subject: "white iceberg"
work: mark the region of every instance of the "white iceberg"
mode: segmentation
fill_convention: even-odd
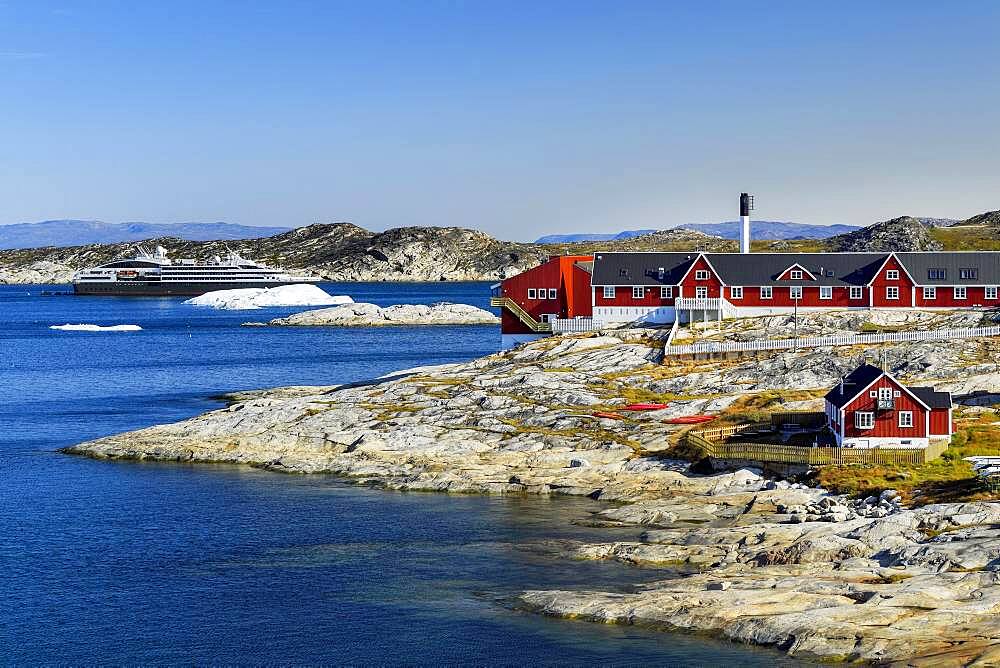
[[[335,296],[329,294],[317,286],[309,284],[293,284],[271,288],[250,288],[213,291],[185,301],[184,303],[199,306],[208,306],[219,309],[232,310],[250,310],[265,307],[320,306],[349,304],[354,302],[350,296]]]
[[[102,326],[94,324],[65,324],[61,325],[53,325],[48,328],[53,330],[70,331],[101,332],[120,332],[141,331],[142,327],[132,324],[126,324],[106,326]]]

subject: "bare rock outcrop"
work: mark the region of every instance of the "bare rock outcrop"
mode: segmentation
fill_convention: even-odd
[[[351,327],[448,325],[492,325],[499,324],[499,318],[491,312],[467,304],[440,303],[432,305],[421,305],[405,304],[382,307],[367,303],[354,303],[334,307],[305,311],[281,318],[271,320],[267,324],[274,326],[328,326]]]

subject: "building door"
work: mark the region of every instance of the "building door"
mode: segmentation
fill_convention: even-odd
[[[704,299],[708,298],[708,288],[703,286],[701,287],[696,287],[695,292],[695,298],[700,299]]]

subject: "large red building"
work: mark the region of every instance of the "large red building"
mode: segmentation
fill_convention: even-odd
[[[503,307],[503,334],[533,338],[555,331],[575,331],[584,327],[583,319],[591,328],[630,323],[669,323],[697,318],[749,317],[815,310],[897,308],[943,309],[1000,308],[1000,252],[931,252],[884,253],[794,253],[602,252],[592,256],[554,257],[545,263],[495,286],[494,304]]]
[[[838,445],[844,447],[875,447],[882,446],[926,448],[930,439],[950,439],[952,432],[952,400],[949,392],[936,392],[932,387],[906,387],[884,370],[869,364],[863,364],[845,377],[825,396],[825,411],[828,425],[834,434]]]

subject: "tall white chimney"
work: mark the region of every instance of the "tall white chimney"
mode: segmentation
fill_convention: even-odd
[[[741,193],[740,200],[740,218],[741,222],[740,243],[740,253],[750,253],[751,238],[750,225],[750,212],[754,207],[754,200],[753,196],[746,193]]]

